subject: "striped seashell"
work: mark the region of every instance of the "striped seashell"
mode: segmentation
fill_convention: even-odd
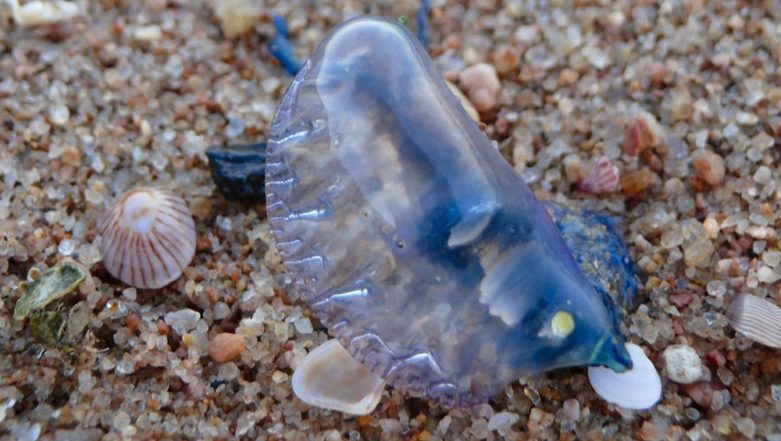
[[[99,231],[103,238],[101,248],[105,268],[111,275],[132,286],[143,289],[151,289],[160,288],[172,282],[181,275],[194,256],[196,238],[193,218],[189,209],[185,202],[171,191],[153,188],[138,188],[124,193],[111,208],[99,225]]]
[[[731,326],[738,332],[751,340],[773,348],[781,348],[781,309],[774,302],[747,294],[738,294],[730,305],[727,312],[727,317]]]
[[[587,177],[580,183],[579,188],[581,192],[592,194],[597,194],[613,192],[617,187],[619,180],[619,175],[618,168],[610,162],[607,157],[603,156],[597,159]]]

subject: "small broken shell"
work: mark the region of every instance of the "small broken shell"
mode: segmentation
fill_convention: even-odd
[[[292,388],[297,397],[308,404],[355,415],[365,415],[371,412],[378,404],[385,386],[382,379],[352,357],[337,340],[333,339],[324,343],[310,352],[296,369],[292,378]]]
[[[773,348],[781,348],[781,309],[773,302],[749,294],[738,294],[728,308],[727,317],[731,326],[737,331],[749,339]]]
[[[583,193],[595,194],[608,193],[616,190],[619,180],[619,175],[618,168],[610,162],[609,158],[603,156],[597,159],[587,177],[580,183],[579,188]]]
[[[606,401],[627,409],[640,410],[651,408],[660,400],[662,391],[661,380],[653,364],[647,357],[641,347],[631,343],[627,343],[626,348],[632,360],[633,368],[623,373],[617,373],[610,369],[600,366],[591,366],[587,369],[590,383],[597,394]]]
[[[99,231],[103,238],[101,249],[106,270],[112,275],[127,284],[137,288],[150,289],[160,288],[172,282],[180,276],[194,256],[196,239],[193,219],[189,209],[183,200],[170,191],[153,188],[138,188],[125,193],[119,199],[109,210],[99,227]]]

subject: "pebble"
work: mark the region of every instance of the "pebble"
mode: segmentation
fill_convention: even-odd
[[[54,125],[62,127],[66,126],[69,120],[70,116],[70,112],[67,106],[63,104],[55,104],[50,108],[49,112],[50,120]]]
[[[706,236],[700,236],[692,242],[684,247],[684,261],[687,267],[700,267],[708,263],[709,259],[715,251],[713,244]]]
[[[221,26],[223,32],[226,37],[232,39],[248,33],[259,20],[261,11],[261,2],[254,0],[211,0],[210,5]]]
[[[749,439],[754,439],[756,434],[756,424],[751,418],[743,417],[736,420],[736,426],[739,432]]]
[[[708,238],[713,239],[717,239],[720,228],[719,223],[712,217],[707,217],[703,222],[703,226]]]
[[[308,334],[313,332],[313,326],[309,318],[304,318],[296,319],[293,323],[295,329],[297,333],[302,334]]]
[[[673,345],[666,348],[662,355],[665,365],[668,377],[674,382],[682,384],[690,384],[702,378],[702,366],[700,358],[696,351],[692,347],[685,345]]]
[[[208,348],[208,352],[212,359],[217,363],[225,363],[233,360],[240,356],[246,346],[246,341],[244,337],[231,333],[219,333],[210,342]]]
[[[475,108],[479,111],[486,111],[492,109],[497,106],[498,100],[498,94],[501,88],[501,84],[493,66],[485,63],[479,63],[464,69],[459,75],[459,79],[460,85]]]
[[[518,55],[516,49],[510,45],[503,45],[494,53],[493,60],[493,64],[499,74],[506,75],[512,72],[518,66]]]
[[[562,410],[566,418],[572,421],[578,421],[580,417],[580,403],[575,399],[571,398],[564,401],[562,405]]]
[[[164,319],[165,323],[169,325],[174,331],[180,335],[183,335],[187,332],[195,328],[200,318],[200,313],[188,308],[170,312],[165,314]]]
[[[650,185],[653,181],[653,174],[648,168],[644,168],[627,173],[620,177],[619,184],[623,192],[627,196],[637,196],[643,193]]]
[[[28,27],[53,24],[70,20],[80,15],[80,10],[79,6],[76,2],[62,1],[40,1],[36,0],[19,5],[18,0],[6,0],[10,6],[13,14],[14,20],[19,26]]]
[[[631,156],[636,156],[651,144],[651,134],[647,124],[643,118],[637,117],[633,117],[627,124],[624,137],[624,150]]]
[[[692,163],[697,176],[706,183],[712,186],[720,185],[723,181],[725,176],[725,163],[723,158],[718,154],[708,150],[701,150],[694,153],[692,157]]]
[[[496,431],[503,432],[511,428],[511,426],[517,422],[520,418],[519,414],[508,412],[499,412],[490,417],[488,424],[488,431]]]
[[[133,40],[137,42],[149,42],[159,40],[161,39],[163,35],[161,30],[158,25],[150,25],[138,27],[134,30],[133,35]]]

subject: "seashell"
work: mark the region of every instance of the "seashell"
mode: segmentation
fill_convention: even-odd
[[[99,231],[103,238],[101,249],[105,268],[111,275],[136,288],[149,289],[161,288],[178,278],[183,272],[194,256],[196,238],[193,218],[186,203],[171,191],[153,188],[137,188],[122,195],[109,210],[99,226]]]
[[[660,377],[652,362],[648,358],[642,348],[632,343],[627,343],[626,348],[631,358],[633,365],[632,369],[619,373],[601,366],[589,366],[588,371],[588,376],[590,383],[595,391],[600,397],[609,402],[627,409],[640,410],[651,408],[661,399],[662,386]]]
[[[738,294],[728,308],[727,317],[730,325],[738,332],[751,340],[773,348],[781,348],[781,309],[774,302],[747,294]]]
[[[72,261],[65,260],[55,267],[50,269],[39,275],[29,282],[23,282],[19,287],[25,292],[16,303],[14,310],[14,318],[21,321],[31,313],[42,309],[50,303],[64,296],[74,290],[87,279],[89,273],[80,265]]]
[[[294,372],[292,380],[292,388],[297,397],[308,404],[355,415],[364,415],[370,413],[378,404],[383,392],[385,384],[380,377],[373,373],[367,368],[353,359],[337,340],[329,340],[316,348],[306,355]]]
[[[412,35],[404,27],[385,19],[357,18],[343,23],[320,44],[290,85],[272,122],[266,157],[266,194],[268,217],[281,257],[295,288],[317,316],[355,358],[396,388],[422,393],[448,406],[467,406],[487,401],[507,384],[524,376],[566,366],[597,364],[622,372],[632,365],[617,327],[611,298],[605,299],[582,273],[545,209],[466,113]]]
[[[598,158],[588,175],[579,185],[579,190],[585,193],[594,194],[599,194],[612,192],[616,190],[619,180],[619,172],[617,167],[610,162],[609,158],[603,156]]]

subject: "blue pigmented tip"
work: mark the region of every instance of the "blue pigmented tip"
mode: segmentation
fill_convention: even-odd
[[[294,55],[292,46],[288,40],[289,36],[285,19],[278,15],[272,16],[272,22],[276,29],[277,33],[269,42],[267,47],[270,53],[278,60],[285,71],[294,76],[297,74],[303,64],[303,62]]]
[[[417,12],[416,17],[417,37],[420,43],[423,47],[427,47],[427,15],[429,7],[429,0],[422,0],[421,5]]]

